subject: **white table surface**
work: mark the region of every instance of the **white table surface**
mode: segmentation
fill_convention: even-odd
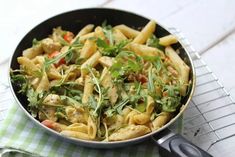
[[[38,1],[32,0],[22,0],[18,1],[10,0],[6,1],[0,0],[0,36],[1,34],[0,41],[1,45],[0,50],[0,62],[0,81],[7,83],[8,58],[13,52],[21,38],[33,27],[42,21],[54,15],[70,10],[87,7],[106,7],[117,8],[134,12],[156,20],[160,23],[168,27],[175,27],[181,30],[185,36],[189,39],[195,49],[200,53],[202,57],[233,97],[235,98],[235,82],[233,78],[235,71],[235,6],[235,1],[229,0],[196,0],[180,0],[176,1],[172,0],[109,0],[50,0],[42,0]],[[235,139],[230,139],[230,149],[235,146]],[[228,153],[233,157],[235,153]]]

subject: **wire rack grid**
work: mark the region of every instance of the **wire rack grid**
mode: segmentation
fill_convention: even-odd
[[[169,28],[170,32],[176,35],[190,54],[193,60],[196,72],[196,88],[195,93],[184,115],[183,126],[183,130],[182,134],[189,139],[194,143],[203,148],[209,151],[212,146],[231,137],[235,136],[235,104],[233,99],[223,86],[215,75],[201,58],[200,56],[191,45],[189,42],[182,34],[179,30],[174,28]]]
[[[203,61],[198,53],[193,49],[191,45],[178,29],[173,28],[169,28],[170,32],[176,35],[190,54],[193,60],[195,66],[196,72],[196,88],[195,93],[189,105],[184,114],[183,123],[183,130],[182,134],[188,139],[197,145],[204,149],[208,150],[214,145],[218,143],[235,135],[235,103],[230,95],[219,81],[212,71],[208,68],[207,64]],[[9,85],[4,84],[0,83],[0,126],[3,121],[6,115],[8,109],[13,102],[13,98],[10,92]]]

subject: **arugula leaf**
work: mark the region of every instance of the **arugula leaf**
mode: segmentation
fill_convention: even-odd
[[[65,60],[67,64],[73,59],[74,55],[74,51],[72,51],[65,56]]]
[[[57,118],[66,119],[67,120],[68,119],[67,115],[65,111],[65,108],[63,107],[57,107],[56,109],[55,116],[57,116]]]
[[[103,40],[99,38],[96,41],[96,43],[102,54],[102,55],[114,57],[118,55],[123,49],[130,41],[128,40],[124,40],[119,43],[114,45],[112,44],[108,45],[110,44],[108,44]]]
[[[150,93],[150,95],[152,95],[156,92],[155,91],[154,81],[152,73],[152,68],[150,68],[148,72],[148,90]]]
[[[82,42],[81,44],[80,42],[79,38],[80,39],[79,37],[77,38],[76,39],[70,46],[73,47],[82,48],[83,46]]]
[[[161,100],[162,110],[168,112],[175,112],[177,108],[180,104],[180,97],[163,97]]]
[[[136,55],[132,52],[128,51],[123,51],[119,53],[115,59],[115,63],[110,67],[111,76],[116,80],[123,79],[125,75],[128,75],[132,73],[137,73],[141,71],[143,67],[142,60],[143,62],[143,58],[140,58],[142,57]]]
[[[110,45],[113,46],[114,44],[113,33],[113,29],[111,25],[107,25],[107,20],[105,20],[102,24],[103,31],[105,35],[108,40]]]
[[[100,85],[98,80],[90,67],[88,65],[88,69],[91,75],[92,75],[93,81],[96,86],[98,90],[99,97],[98,98],[98,103],[97,101],[96,107],[93,112],[93,114],[96,118],[98,115],[98,110],[100,110],[102,106],[103,97]],[[94,105],[94,103],[92,100],[92,105]]]
[[[109,46],[105,41],[100,38],[99,37],[96,41],[97,46],[102,48],[105,49],[109,47]]]
[[[146,109],[146,103],[140,103],[136,105],[135,108],[139,111],[143,113]]]
[[[24,74],[14,74],[14,72],[16,72],[11,70],[10,74],[11,78],[11,82],[15,84],[16,86],[20,88],[21,89],[17,92],[20,93],[26,93],[28,89],[30,86],[28,80]]]
[[[160,57],[158,56],[153,56],[155,57],[151,56],[152,57],[148,56],[144,56],[143,59],[152,63],[156,69],[158,73],[159,71],[160,73],[160,70],[164,68],[164,67],[163,63]]]
[[[147,46],[149,46],[157,48],[163,51],[164,51],[165,47],[159,44],[159,39],[153,34],[147,41]]]
[[[37,92],[33,90],[35,89],[31,88],[27,90],[27,95],[26,93],[27,99],[29,102],[28,106],[31,113],[33,117],[36,117],[39,110],[39,107],[40,109],[42,104],[43,98],[48,94],[44,92],[37,93],[39,92]]]
[[[118,113],[119,114],[123,113],[122,112],[122,110],[127,103],[129,103],[130,99],[129,101],[129,98],[126,98],[124,99],[119,103],[113,107],[108,108],[105,112],[106,116],[108,117],[112,117],[113,115]]]
[[[68,96],[63,96],[65,95],[61,96],[60,95],[61,100],[66,102],[67,105],[72,105],[70,106],[78,107],[82,106],[81,103],[80,103],[75,99]]]
[[[35,38],[34,38],[32,42],[32,45],[35,46],[39,44],[41,42]]]
[[[73,50],[70,48],[72,47],[70,47],[67,52],[63,53],[61,53],[54,58],[52,59],[50,59],[46,57],[44,62],[42,71],[44,71],[49,70],[47,69],[51,66],[49,65],[56,63],[60,60],[65,57],[69,54],[72,53]]]
[[[167,92],[167,95],[163,97],[162,97],[160,101],[157,102],[160,103],[162,107],[162,110],[168,112],[175,112],[177,108],[181,103],[181,98],[179,94],[180,89],[178,85],[174,86],[176,85],[165,85],[163,90],[165,91],[163,92]]]

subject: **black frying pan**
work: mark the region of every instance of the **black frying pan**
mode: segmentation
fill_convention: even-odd
[[[138,143],[152,137],[156,143],[160,146],[160,153],[164,156],[172,156],[176,157],[180,156],[201,157],[207,157],[211,156],[206,152],[186,140],[180,135],[174,134],[166,128],[173,123],[185,110],[193,94],[195,86],[195,72],[192,61],[189,55],[184,48],[182,44],[179,43],[172,46],[176,49],[180,49],[180,56],[186,60],[186,64],[191,68],[190,75],[190,79],[192,86],[187,96],[183,98],[182,103],[185,107],[169,122],[161,128],[155,131],[140,137],[123,141],[109,142],[105,142],[89,141],[71,138],[62,136],[58,133],[48,128],[43,125],[36,119],[32,117],[27,109],[28,102],[26,96],[19,94],[16,86],[10,82],[12,92],[18,104],[23,110],[29,118],[33,121],[40,127],[50,132],[50,133],[66,140],[83,146],[95,148],[107,148],[122,147],[133,144]],[[87,24],[91,24],[100,25],[105,20],[107,20],[109,24],[113,25],[124,24],[135,28],[139,28],[145,26],[150,20],[146,18],[129,12],[112,9],[96,8],[92,8],[90,9],[82,9],[64,13],[51,18],[41,23],[35,27],[28,33],[25,36],[21,41],[17,47],[11,59],[10,66],[11,69],[18,69],[19,65],[17,62],[17,57],[21,56],[23,51],[27,48],[31,47],[32,41],[35,38],[40,40],[46,37],[51,33],[52,29],[58,26],[62,26],[63,29],[71,31],[75,34],[82,28]],[[156,28],[155,36],[160,37],[170,34],[166,29],[158,24]]]

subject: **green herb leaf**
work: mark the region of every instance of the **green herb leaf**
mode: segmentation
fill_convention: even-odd
[[[15,84],[16,86],[20,88],[21,89],[17,92],[22,93],[26,93],[28,89],[30,86],[28,80],[24,74],[14,74],[14,73],[12,70],[10,73],[11,78],[11,82]]]
[[[34,38],[32,42],[32,45],[35,46],[39,44],[41,42],[35,38]]]
[[[28,106],[31,113],[33,117],[36,117],[39,110],[41,108],[42,102],[44,98],[47,94],[45,92],[41,92],[39,93],[33,90],[35,89],[31,88],[27,90],[27,95],[26,93],[27,99],[29,102]]]
[[[68,119],[67,115],[65,111],[65,108],[63,107],[57,107],[56,109],[55,116],[56,114],[57,118],[66,119],[67,120]]]
[[[153,76],[152,73],[152,68],[150,68],[148,72],[148,91],[150,92],[150,96],[151,95],[155,93],[155,89]]]
[[[123,51],[119,53],[115,59],[115,63],[110,67],[111,76],[115,79],[117,80],[122,79],[126,76],[124,75],[128,75],[132,73],[137,73],[141,71],[143,67],[143,63],[142,62],[143,60],[144,59],[139,56],[135,55],[133,52],[127,51]]]
[[[60,97],[63,102],[64,100],[66,104],[69,105],[76,107],[81,107],[82,106],[81,103],[80,103],[75,99],[68,96],[60,96]]]
[[[164,51],[165,47],[159,44],[159,39],[154,35],[152,35],[147,41],[147,46],[149,46],[157,48],[163,51]]]
[[[135,109],[136,109],[141,112],[143,112],[141,113],[145,112],[146,108],[146,103],[140,103],[136,105]]]
[[[119,113],[117,114],[122,114],[122,111],[125,105],[130,101],[129,98],[126,98],[124,99],[119,103],[113,107],[108,108],[105,112],[106,116],[108,117],[112,117],[113,115]]]

